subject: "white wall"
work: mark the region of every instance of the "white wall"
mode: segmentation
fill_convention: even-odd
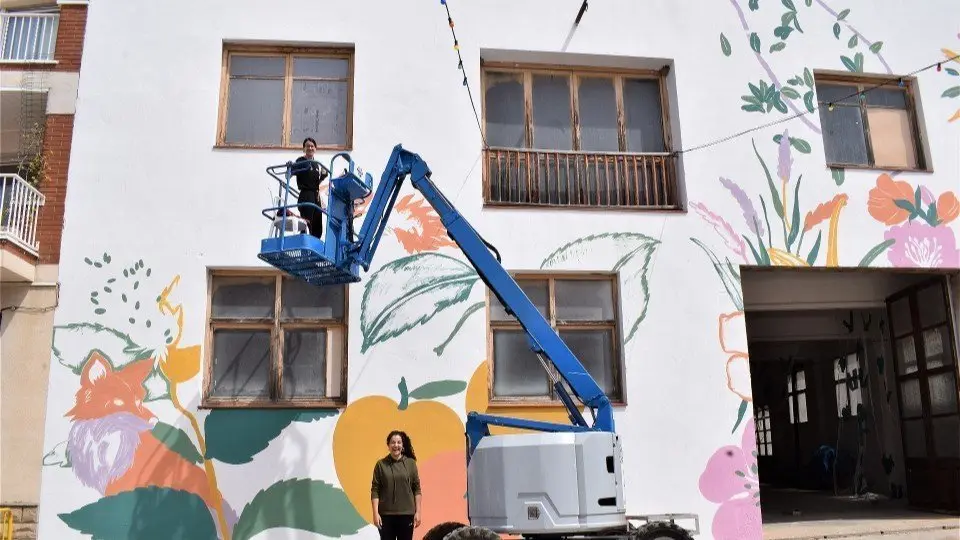
[[[760,539],[759,511],[740,481],[730,482],[736,468],[748,468],[753,443],[743,316],[692,236],[735,265],[752,260],[748,249],[743,259],[726,248],[747,232],[739,205],[717,180],[728,177],[742,186],[759,213],[762,194],[771,213],[769,187],[750,140],[775,176],[779,151],[771,138],[784,130],[811,143],[809,155],[794,151],[788,201],[799,173],[801,218],[839,193],[848,195],[834,244],[840,266],[855,266],[888,229],[868,214],[868,194],[882,171],[849,171],[839,187],[825,167],[817,114],[794,120],[681,156],[687,200],[705,205],[738,232],[727,241],[697,214],[481,209],[480,138],[459,71],[445,12],[438,2],[353,1],[334,4],[240,0],[141,2],[99,0],[90,6],[72,153],[62,254],[63,290],[55,324],[99,323],[163,350],[163,332],[132,329],[123,306],[97,319],[89,295],[107,273],[84,262],[108,254],[117,269],[142,260],[152,273],[140,292],[150,310],[163,288],[179,275],[174,297],[184,305],[182,347],[204,343],[207,266],[258,266],[257,249],[268,226],[259,213],[269,202],[264,167],[297,157],[295,152],[215,150],[223,40],[348,44],[356,46],[353,157],[375,173],[398,142],[426,157],[435,181],[486,239],[497,246],[510,270],[535,269],[557,247],[589,235],[613,232],[641,233],[660,241],[647,273],[650,294],[646,317],[625,351],[628,405],[617,411],[618,430],[622,433],[627,506],[629,513],[695,512],[701,517],[702,538]],[[942,47],[959,48],[952,0],[919,3],[851,1],[844,5],[794,0],[804,33],[793,32],[785,51],[767,53],[784,10],[775,2],[763,2],[755,13],[745,1],[704,3],[610,1],[592,3],[579,28],[569,35],[579,0],[450,2],[472,93],[478,100],[480,50],[577,53],[615,58],[664,58],[672,60],[674,141],[688,149],[786,116],[741,111],[748,81],[788,79],[808,68],[842,70],[839,55],[850,55],[847,24],[883,46],[882,57],[894,73],[906,73],[943,58]],[[441,358],[431,350],[450,333],[466,305],[484,299],[479,287],[466,302],[399,337],[361,353],[362,283],[351,290],[348,392],[351,404],[373,394],[396,398],[396,381],[469,380],[486,357],[484,319],[471,316]],[[372,463],[336,456],[331,441],[342,415],[289,424],[247,464],[208,460],[204,474],[239,515],[258,492],[292,477],[341,485],[345,469],[364,475]],[[82,538],[60,515],[115,500],[81,483],[62,451],[74,424],[63,416],[73,405],[80,381],[58,358],[76,358],[118,342],[103,332],[78,335],[60,329],[51,370],[40,525],[41,538]],[[934,173],[900,174],[896,179],[927,187],[935,196],[956,188],[958,123],[947,123],[958,103],[940,95],[959,80],[931,69],[919,75],[919,94]],[[181,411],[169,399],[148,403],[151,411],[199,446],[208,411],[197,409],[200,374],[177,387]],[[318,505],[338,509],[321,526],[321,536],[377,537],[373,526],[358,527],[349,507],[335,489]],[[622,254],[609,242],[565,269],[609,269]],[[407,254],[392,237],[386,237],[371,270]],[[449,465],[422,464],[439,477],[462,478],[462,463],[455,453]],[[624,315],[637,314],[644,290],[635,283],[625,288]],[[252,413],[232,436],[269,431],[260,413]],[[738,10],[763,40],[760,59],[750,51]],[[850,7],[841,41],[832,37],[833,12]],[[464,419],[467,407],[463,393],[439,400]],[[887,73],[879,58],[861,46],[867,72]],[[349,427],[382,445],[381,428]],[[728,58],[720,51],[719,32],[731,40],[734,53]],[[740,446],[737,464],[724,463],[727,445]],[[829,233],[824,222],[822,251],[815,264],[824,265]],[[117,520],[130,516],[120,506],[103,510]],[[309,537],[290,529],[273,531],[279,538]],[[97,525],[81,515],[70,522],[75,527]],[[955,239],[957,220],[938,230]],[[885,267],[900,259],[879,256],[873,264]],[[155,314],[158,329],[177,327]],[[361,491],[354,505],[367,506]],[[463,259],[455,249],[441,252]],[[171,513],[162,523],[178,523]]]

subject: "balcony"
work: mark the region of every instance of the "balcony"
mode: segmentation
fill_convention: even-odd
[[[0,13],[0,58],[0,62],[13,63],[34,63],[53,62],[58,28],[59,13],[13,12]]]
[[[484,201],[487,206],[531,206],[608,209],[680,210],[677,177],[677,157],[668,153],[579,152],[504,148],[490,148],[484,151]]]
[[[39,246],[37,239],[37,227],[40,207],[45,203],[45,196],[17,174],[0,174],[0,280],[5,281],[32,281],[38,256]]]

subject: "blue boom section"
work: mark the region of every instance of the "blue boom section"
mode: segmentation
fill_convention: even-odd
[[[470,455],[482,438],[490,434],[488,426],[493,425],[548,432],[614,431],[613,410],[608,398],[586,369],[501,264],[499,254],[481,237],[432,182],[430,168],[420,156],[397,145],[393,150],[370,205],[357,240],[341,232],[352,229],[354,195],[369,193],[369,182],[365,186],[357,174],[345,174],[333,179],[327,211],[328,233],[322,251],[311,254],[312,267],[294,264],[284,266],[286,250],[282,238],[263,240],[260,258],[281,269],[318,285],[358,281],[357,265],[368,271],[405,177],[410,176],[413,185],[437,212],[450,237],[463,252],[482,280],[498,298],[507,312],[515,317],[527,334],[530,348],[544,363],[551,362],[561,378],[554,381],[554,387],[567,410],[572,424],[549,423],[469,412],[466,426]],[[583,404],[593,412],[593,425],[587,423],[564,383]],[[295,244],[295,249],[310,251],[307,245]],[[266,258],[263,250],[270,250]]]

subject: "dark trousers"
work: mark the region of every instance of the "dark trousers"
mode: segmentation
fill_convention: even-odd
[[[324,217],[323,213],[314,207],[301,205],[297,207],[300,214],[308,223],[310,234],[320,239],[322,233]],[[300,191],[298,198],[298,203],[308,202],[316,204],[319,204],[319,192],[312,190]]]
[[[385,515],[381,514],[382,526],[379,532],[381,540],[411,540],[413,536],[414,526],[414,515]]]

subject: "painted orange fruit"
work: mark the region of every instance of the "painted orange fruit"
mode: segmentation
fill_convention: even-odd
[[[500,416],[566,424],[571,423],[563,406],[544,406],[540,407],[524,406],[504,406],[496,405],[490,407],[488,395],[488,389],[489,371],[487,362],[481,362],[471,377],[466,394],[466,412],[488,413]],[[490,434],[527,433],[531,431],[497,426],[490,426]]]
[[[462,381],[439,381],[428,383],[408,392],[406,382],[402,377],[399,386],[399,401],[380,395],[367,396],[350,404],[339,417],[333,435],[333,454],[336,472],[342,488],[357,511],[369,523],[373,521],[370,495],[372,474],[376,461],[387,454],[386,437],[391,430],[403,430],[409,435],[416,454],[418,465],[428,463],[433,457],[446,451],[464,456],[465,448],[464,426],[459,415],[446,405],[428,399],[461,392],[465,385]]]
[[[420,473],[422,493],[422,508],[421,525],[414,530],[414,540],[422,540],[423,536],[433,527],[445,522],[455,521],[461,523],[467,523],[466,474],[465,452],[461,451],[447,451],[435,455],[428,460],[418,459],[418,468]]]

